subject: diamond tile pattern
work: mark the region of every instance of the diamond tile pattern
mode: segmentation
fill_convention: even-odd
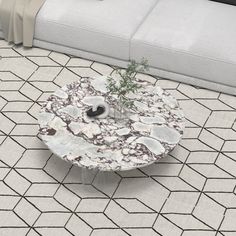
[[[40,104],[56,89],[71,82],[90,76],[108,75],[113,73],[114,67],[38,48],[28,49],[12,46],[0,40],[0,235],[6,236],[19,235],[36,236],[40,235],[83,236],[153,236],[157,235],[170,236],[232,236],[236,234],[236,97],[146,75],[138,74],[136,79],[145,83],[156,84],[164,88],[177,98],[184,110],[187,119],[185,133],[182,141],[176,149],[160,162],[144,168],[125,172],[104,173],[84,170],[71,165],[57,158],[47,149],[38,136],[37,114],[40,108]]]

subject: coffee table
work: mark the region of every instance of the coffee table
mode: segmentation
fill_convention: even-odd
[[[129,97],[133,102],[134,106],[125,118],[118,119],[112,115],[117,103],[117,98],[109,94],[106,87],[107,77],[103,76],[96,78],[82,78],[80,81],[69,84],[56,91],[51,95],[43,106],[39,114],[40,134],[42,139],[51,151],[59,157],[75,165],[89,169],[98,169],[102,171],[115,171],[128,170],[141,167],[152,164],[169,153],[179,142],[183,133],[184,125],[184,115],[175,98],[158,86],[145,82],[141,83],[142,87],[137,94],[130,94]],[[93,104],[99,101],[105,101],[109,104],[111,115],[103,119],[91,118],[87,116],[87,112]]]

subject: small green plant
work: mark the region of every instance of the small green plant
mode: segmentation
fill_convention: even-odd
[[[116,69],[116,73],[120,76],[120,80],[117,80],[111,77],[108,78],[107,88],[110,93],[116,95],[118,95],[117,96],[119,100],[119,105],[129,108],[133,107],[133,101],[132,101],[125,96],[131,92],[134,93],[138,92],[137,91],[141,86],[136,83],[135,78],[136,74],[139,73],[143,73],[147,71],[148,71],[149,67],[148,62],[146,59],[142,59],[140,63],[138,63],[132,59],[128,65],[127,69],[124,70],[120,69]]]

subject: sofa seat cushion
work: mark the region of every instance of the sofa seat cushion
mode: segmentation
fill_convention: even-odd
[[[149,59],[150,66],[163,70],[194,77],[217,83],[228,85],[236,87],[236,23],[236,8],[232,6],[204,0],[160,0],[154,9],[133,37],[131,43],[131,58],[138,60],[142,57]]]
[[[47,0],[39,13],[36,21],[35,36],[36,39],[65,46],[99,54],[125,60],[129,59],[129,51],[130,39],[141,23],[151,10],[158,0],[106,0],[102,1],[92,0]]]

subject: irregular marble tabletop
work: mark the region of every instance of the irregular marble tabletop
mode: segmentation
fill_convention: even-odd
[[[159,87],[148,83],[143,83],[141,88],[137,94],[130,94],[128,97],[134,101],[134,105],[127,119],[118,120],[111,116],[104,119],[87,118],[86,111],[95,103],[101,101],[105,101],[109,104],[111,108],[115,106],[117,99],[108,93],[106,87],[106,77],[100,77],[95,79],[84,79],[65,86],[58,90],[48,98],[47,102],[43,105],[39,115],[40,133],[42,139],[51,150],[56,155],[73,164],[90,169],[98,169],[103,171],[118,170],[128,170],[145,166],[153,163],[168,154],[179,142],[183,133],[184,125],[184,116],[177,101],[170,94]]]

